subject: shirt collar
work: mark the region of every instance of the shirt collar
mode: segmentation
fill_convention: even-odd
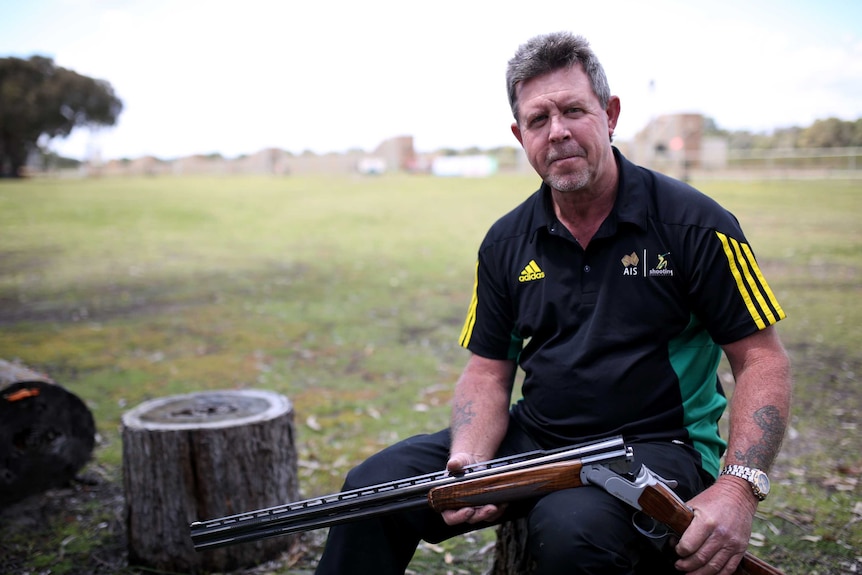
[[[648,197],[648,189],[649,182],[645,181],[645,170],[626,159],[617,148],[613,146],[613,151],[616,159],[619,172],[619,178],[617,196],[612,214],[616,214],[617,221],[633,224],[644,230],[648,229],[647,224],[649,204]]]
[[[619,223],[629,223],[646,230],[648,203],[646,199],[646,184],[643,180],[642,169],[626,159],[616,147],[612,147],[618,169],[619,177],[617,193],[617,197],[611,212],[599,230],[614,233]],[[534,196],[531,239],[534,239],[538,230],[543,229],[552,230],[556,226],[560,225],[556,217],[551,196],[550,186],[543,182]],[[611,230],[606,229],[608,225],[613,226]]]

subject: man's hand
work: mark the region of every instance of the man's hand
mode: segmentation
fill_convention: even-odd
[[[735,477],[721,476],[716,483],[688,502],[694,511],[694,519],[679,541],[675,549],[680,558],[675,565],[677,569],[693,575],[729,575],[734,572],[748,546],[754,514],[758,503],[746,481]]]
[[[499,520],[505,510],[505,505],[488,505],[479,507],[469,507],[456,510],[447,510],[442,512],[443,519],[449,526],[465,523],[473,524],[485,522],[494,522]],[[462,452],[460,453],[453,453],[447,463],[447,470],[452,474],[459,474],[466,466],[478,463],[472,455]]]

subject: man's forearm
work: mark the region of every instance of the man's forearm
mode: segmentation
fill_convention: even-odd
[[[779,451],[786,429],[789,418],[790,400],[790,381],[789,368],[775,360],[766,370],[750,369],[740,377],[732,401],[730,416],[730,428],[729,447],[726,457],[726,462],[766,470],[771,467]]]
[[[501,409],[499,405],[492,405],[487,396],[481,397],[473,390],[468,390],[457,395],[453,401],[451,421],[451,432],[452,436],[451,453],[468,453],[478,462],[492,459],[508,428],[508,413],[507,406]]]
[[[514,372],[514,363],[487,359],[473,355],[469,361],[456,386],[452,404],[452,411],[450,424],[452,440],[451,453],[467,453],[477,462],[492,459],[508,428],[508,415]]]
[[[726,463],[737,464],[764,470],[770,468],[780,448],[789,418],[791,391],[791,380],[789,359],[778,341],[774,332],[762,335],[763,344],[747,351],[743,356],[728,354],[736,380],[730,411],[730,435]]]

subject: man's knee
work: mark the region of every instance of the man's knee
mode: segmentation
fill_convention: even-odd
[[[596,488],[586,487],[550,493],[538,502],[529,515],[529,549],[539,568],[539,573],[571,573],[575,564],[581,569],[576,572],[625,573],[631,571],[633,563],[630,553],[636,538],[631,522],[631,511],[613,497]]]
[[[411,474],[402,463],[404,459],[399,456],[398,450],[393,446],[371,456],[350,470],[345,477],[343,490],[347,491],[384,483],[407,477]]]

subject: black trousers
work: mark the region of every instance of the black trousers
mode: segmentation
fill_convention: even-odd
[[[504,520],[528,517],[528,547],[541,575],[675,573],[672,567],[673,555],[666,550],[659,550],[656,544],[633,526],[633,509],[599,488],[590,486],[554,492],[537,500],[509,505]],[[378,517],[332,527],[315,575],[403,575],[420,541],[435,543],[469,531],[488,526],[488,524],[447,526],[439,514],[429,508]],[[449,430],[444,430],[434,434],[415,436],[395,444],[374,455],[348,473],[343,489],[348,490],[443,470],[448,459],[450,443]],[[632,445],[636,464],[644,464],[664,478],[678,480],[677,492],[685,501],[706,488],[708,480],[698,465],[699,457],[691,446],[675,442],[660,443],[640,443]],[[501,457],[543,448],[513,423],[496,456]]]

